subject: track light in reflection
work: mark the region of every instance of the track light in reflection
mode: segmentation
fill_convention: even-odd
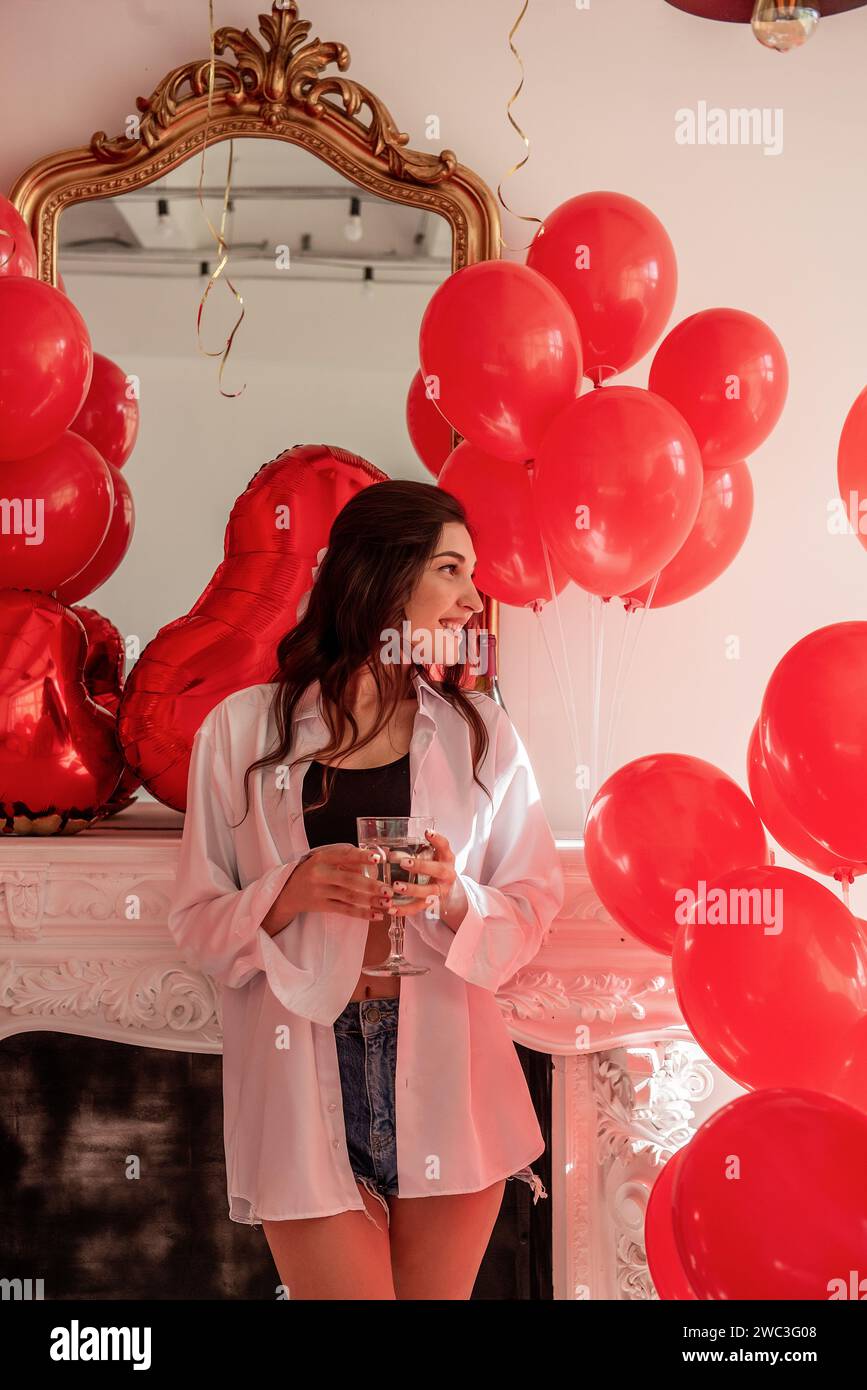
[[[361,199],[353,196],[350,200],[350,215],[344,227],[345,238],[351,242],[361,241],[363,230],[361,215]]]

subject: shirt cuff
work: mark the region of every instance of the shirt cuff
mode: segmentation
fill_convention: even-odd
[[[316,982],[314,972],[293,965],[281,948],[279,941],[292,927],[294,919],[272,936],[261,924],[294,870],[308,855],[304,854],[267,872],[256,884],[247,911],[235,929],[245,937],[256,923],[256,931],[249,939],[247,949],[235,958],[225,982],[230,988],[242,988],[260,971],[264,972],[269,987],[283,1006],[291,1012],[303,1013],[299,1005],[304,992]]]

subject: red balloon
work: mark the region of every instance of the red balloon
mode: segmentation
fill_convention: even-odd
[[[865,751],[867,747],[867,621],[835,623],[808,634],[786,653],[772,674],[762,702],[760,732],[767,767],[782,802],[813,838],[836,856],[855,863],[867,862],[867,780],[865,776]]]
[[[296,445],[259,469],[233,507],[225,533],[223,559],[189,613],[166,624],[143,651],[126,682],[118,713],[118,736],[129,766],[154,797],[178,810],[185,811],[190,745],[205,715],[228,693],[273,679],[277,642],[294,623],[299,602],[309,585],[318,550],[327,545],[334,517],[356,492],[388,477],[367,461],[340,448],[326,445]],[[292,526],[275,527],[276,508],[288,508]]]
[[[60,601],[70,606],[98,589],[116,571],[128,550],[132,539],[135,516],[133,497],[125,477],[119,469],[107,464],[113,486],[113,502],[109,526],[103,541],[87,564],[70,580],[56,588],[56,595]]]
[[[737,309],[717,308],[698,312],[679,323],[660,344],[651,366],[648,387],[671,402],[692,427],[707,468],[725,467],[739,461],[756,450],[770,434],[782,412],[788,389],[788,365],[781,343],[769,327],[757,317]]]
[[[80,572],[91,560],[107,536],[114,504],[112,479],[108,467],[93,446],[69,430],[39,454],[17,461],[2,464],[3,487],[8,497],[26,499],[28,504],[22,513],[22,527],[0,533],[0,584],[12,587],[31,588],[51,592]]]
[[[534,485],[537,512],[546,540],[572,579],[589,592],[606,597],[622,594],[644,583],[671,561],[688,538],[700,506],[704,477],[699,450],[688,426],[665,400],[639,388],[616,385],[589,393],[566,408],[548,430],[537,456]]]
[[[592,801],[585,826],[585,863],[590,880],[605,909],[620,926],[657,951],[670,954],[679,922],[679,894],[689,890],[700,897],[701,887],[731,869],[768,862],[767,842],[758,814],[741,788],[720,769],[701,759],[682,754],[665,753],[641,757],[619,768],[601,787]]]
[[[807,1090],[774,1088],[739,1097],[709,1117],[687,1145],[674,1179],[674,1226],[676,1243],[688,1278],[701,1300],[826,1300],[836,1298],[863,1298],[867,1241],[867,1117],[839,1101]]]
[[[84,628],[76,616],[51,596],[33,589],[11,588],[0,591],[0,783],[3,788],[0,817],[3,834],[32,835],[74,834],[100,818],[123,773],[123,760],[117,743],[114,717],[90,698],[82,678],[87,645]]]
[[[539,527],[535,517],[529,473],[526,465],[490,458],[468,441],[463,441],[449,456],[439,476],[438,485],[459,499],[466,511],[477,557],[474,581],[483,592],[502,602],[518,606],[548,601],[552,597],[546,569]],[[568,582],[568,577],[553,556],[549,555],[555,592],[559,594]]]
[[[867,548],[867,386],[856,399],[845,420],[838,447],[838,483],[841,496],[846,505],[846,513],[861,545]]]
[[[761,743],[758,720],[752,732],[748,753],[748,777],[751,797],[768,831],[783,848],[803,863],[818,872],[847,879],[867,872],[867,863],[853,863],[833,854],[812,837],[789,811],[779,795],[768,770]]]
[[[655,1181],[649,1197],[645,1215],[644,1240],[649,1271],[656,1291],[661,1300],[694,1301],[697,1297],[688,1280],[675,1242],[672,1203],[673,1184],[684,1150],[680,1149],[666,1161]]]
[[[708,472],[704,476],[702,497],[697,518],[687,539],[675,556],[662,570],[651,600],[651,608],[665,607],[688,598],[704,589],[725,571],[739,552],[748,533],[753,513],[754,494],[751,476],[746,463],[741,462]],[[623,596],[626,607],[643,606],[647,603],[651,588],[649,583]]]
[[[36,248],[26,223],[17,209],[7,198],[0,195],[0,276],[20,276],[33,277],[37,276],[38,262]]]
[[[851,1105],[867,1115],[867,1016],[861,1018],[846,1038],[835,1065],[828,1072],[824,1079],[822,1090]],[[857,917],[855,921],[867,951],[867,923]]]
[[[823,1080],[840,1062],[844,1036],[867,1011],[867,957],[856,922],[842,901],[815,879],[775,864],[734,869],[713,879],[696,919],[680,926],[673,950],[673,976],[679,1004],[690,1031],[706,1053],[732,1078],[748,1087],[803,1084],[823,1090]]]
[[[488,454],[520,462],[534,457],[545,430],[556,415],[579,394],[582,371],[581,343],[574,317],[563,296],[546,278],[515,262],[490,260],[460,269],[436,289],[422,320],[419,343],[422,372],[426,379],[436,377],[439,389],[438,409],[463,437]]]
[[[438,409],[433,399],[428,395],[424,377],[418,370],[410,383],[406,404],[406,420],[408,433],[417,455],[434,477],[438,477],[443,464],[452,451],[452,427]]]
[[[116,719],[117,711],[123,686],[126,661],[123,636],[110,620],[93,608],[78,604],[71,610],[83,625],[87,639],[87,651],[83,673],[84,684],[91,699]],[[138,799],[133,794],[139,783],[130,769],[124,766],[120,781],[104,804],[105,814],[115,814]]]
[[[34,455],[59,440],[77,414],[90,386],[92,367],[92,348],[85,321],[70,300],[61,292],[37,279],[0,275],[0,322],[4,327],[0,339],[0,461],[18,460]]]
[[[100,353],[94,353],[92,379],[86,399],[71,427],[75,432],[93,444],[107,462],[117,468],[121,468],[133,450],[139,429],[139,411],[138,400],[130,394],[129,379],[119,366]]]
[[[677,268],[674,247],[662,223],[645,205],[626,195],[608,191],[592,191],[569,199],[546,218],[529,248],[526,265],[546,276],[566,297],[578,323],[584,354],[584,373],[596,385],[640,360],[664,330],[673,309],[677,287]]]

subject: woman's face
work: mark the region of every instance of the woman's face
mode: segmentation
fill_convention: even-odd
[[[464,525],[458,522],[444,523],[433,556],[417,582],[405,609],[413,644],[419,644],[419,658],[424,664],[451,665],[460,660],[466,661],[475,654],[468,653],[466,645],[461,649],[459,634],[473,614],[483,611],[484,605],[471,577],[476,564],[476,558],[469,533]]]

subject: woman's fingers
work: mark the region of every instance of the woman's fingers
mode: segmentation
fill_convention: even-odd
[[[427,894],[429,896],[415,899],[411,903],[401,904],[391,904],[387,910],[390,915],[413,915],[427,909],[429,905],[430,901],[437,901],[438,895]]]
[[[329,887],[357,893],[360,899],[371,901],[375,901],[382,897],[383,885],[378,880],[367,877],[357,872],[353,872],[332,866],[328,869],[326,882]]]
[[[447,859],[454,861],[454,856],[447,838],[435,831],[425,831],[426,836],[437,852]]]
[[[438,881],[446,881],[453,876],[454,872],[451,864],[430,859],[418,858],[410,867],[410,872],[429,877]]]
[[[327,900],[322,910],[370,920],[371,914],[370,908],[361,908],[354,904],[341,899],[332,898]]]

